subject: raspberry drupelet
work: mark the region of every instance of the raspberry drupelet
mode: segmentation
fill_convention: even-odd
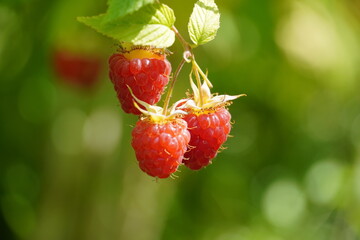
[[[171,72],[171,64],[166,58],[166,54],[158,49],[133,47],[129,50],[123,50],[122,52],[114,54],[109,58],[109,70],[110,68],[109,76],[113,84],[122,108],[127,113],[131,113],[136,115],[140,115],[140,111],[133,106],[133,99],[127,87],[128,85],[132,90],[134,95],[141,100],[152,105],[158,103],[165,88],[169,81],[169,76]]]

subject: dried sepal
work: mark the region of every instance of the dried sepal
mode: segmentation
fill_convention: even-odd
[[[194,82],[192,78],[192,72],[190,75],[190,83],[193,93],[193,97],[186,100],[187,101],[178,108],[181,109],[188,109],[199,110],[211,108],[215,108],[219,106],[222,106],[231,101],[243,96],[246,96],[246,94],[242,94],[233,96],[229,95],[215,95],[211,93],[210,88],[208,84],[205,80],[199,89]]]
[[[128,86],[127,86],[131,94],[134,99],[134,105],[145,117],[149,117],[152,121],[157,122],[161,122],[170,120],[174,119],[178,116],[187,114],[188,113],[175,107],[178,105],[185,100],[183,99],[173,104],[170,108],[168,112],[169,113],[163,114],[163,108],[155,105],[151,105],[137,98],[133,93],[130,87]],[[142,108],[138,105],[140,105],[146,109]]]

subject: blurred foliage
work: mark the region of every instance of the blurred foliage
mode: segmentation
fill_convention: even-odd
[[[0,238],[8,240],[107,239],[148,240],[165,239],[264,240],[306,239],[313,240],[360,239],[360,111],[359,82],[360,38],[360,3],[354,0],[337,1],[287,0],[268,1],[234,0],[217,1],[221,14],[221,27],[215,40],[195,51],[199,64],[208,70],[216,92],[230,94],[247,93],[248,97],[236,100],[230,108],[234,122],[232,136],[225,145],[228,149],[219,154],[212,165],[201,171],[194,172],[182,167],[176,179],[155,181],[139,170],[130,145],[130,132],[136,118],[122,113],[106,72],[107,57],[117,49],[115,44],[75,21],[76,16],[97,14],[106,11],[105,1],[65,0],[1,0],[0,5],[0,143],[1,148],[0,175]],[[103,59],[103,70],[95,89],[75,88],[65,82],[55,73],[52,58],[53,50],[61,48],[85,55],[95,55]],[[175,10],[177,28],[184,34],[194,1],[168,1],[163,1]],[[188,85],[188,66],[181,73],[174,95],[176,99],[183,97]],[[175,54],[169,57],[174,67],[180,60],[182,49],[177,42],[170,50]]]

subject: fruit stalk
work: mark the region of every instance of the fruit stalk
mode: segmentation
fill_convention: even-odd
[[[178,38],[184,49],[183,58],[189,63],[193,57],[192,49],[191,45],[187,42],[179,32],[175,26],[171,26],[173,27],[171,28],[175,34],[177,38]]]
[[[191,61],[192,65],[192,72],[194,73],[196,80],[198,88],[199,89],[201,89],[201,76],[207,85],[211,88],[213,87],[206,74],[202,71],[200,67],[195,60],[195,57],[192,51],[193,47],[189,44],[179,32],[175,26],[174,25],[171,29],[173,30],[177,38],[178,38],[184,49],[183,58],[184,58],[186,62],[190,63]],[[201,91],[199,92],[200,96],[200,102],[202,105],[202,95]]]
[[[172,96],[173,89],[178,76],[185,62],[192,63],[192,70],[193,72],[194,70],[197,83],[199,89],[201,89],[201,82],[200,75],[202,76],[209,86],[209,87],[213,87],[212,86],[210,82],[202,71],[198,64],[196,63],[195,58],[195,57],[192,51],[192,47],[184,38],[179,32],[175,26],[171,26],[173,27],[171,28],[180,42],[184,49],[183,56],[183,58],[175,72],[173,77],[172,82],[167,94],[165,101],[164,100],[163,114],[166,114],[168,108],[169,102]],[[201,93],[200,91],[200,99],[202,99]]]
[[[196,63],[194,58],[193,57],[192,66],[192,73],[193,71],[196,79],[197,86],[199,90],[200,102],[201,107],[203,104],[203,98],[201,88],[201,81],[199,71],[198,65]]]
[[[170,100],[172,96],[173,88],[174,90],[175,83],[182,68],[186,61],[184,58],[183,58],[177,68],[172,79],[170,86],[165,99],[163,109],[163,114],[166,115],[168,108]]]
[[[171,97],[172,97],[172,93],[175,85],[175,83],[181,70],[185,63],[186,62],[191,62],[194,57],[193,52],[192,54],[192,49],[191,45],[187,42],[179,32],[175,26],[171,26],[173,27],[171,28],[182,45],[184,49],[183,55],[183,59],[182,60],[178,66],[173,76],[173,78],[165,99],[163,109],[163,114],[166,115]]]

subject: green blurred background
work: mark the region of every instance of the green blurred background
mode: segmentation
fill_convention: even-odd
[[[110,81],[107,76],[107,59],[116,49],[116,43],[81,25],[74,17],[95,15],[106,11],[106,2],[95,0],[0,0],[0,239],[39,240],[156,240],[160,239],[239,240],[345,240],[360,239],[360,61],[360,2],[356,0],[277,0],[273,1],[247,0],[217,0],[221,14],[221,27],[214,41],[194,51],[201,67],[209,69],[209,76],[216,92],[230,94],[248,93],[248,97],[236,100],[230,108],[235,124],[225,149],[207,169],[195,173],[181,166],[178,178],[156,181],[145,174],[138,168],[130,143],[130,133],[137,117],[126,115],[121,111]],[[66,53],[79,58],[94,59],[100,72],[93,82],[75,83],[58,70],[58,52]],[[163,1],[175,10],[177,28],[186,36],[187,20],[192,10],[193,0],[171,1]],[[176,86],[174,100],[181,98],[188,87],[188,65],[183,71]],[[181,57],[182,47],[177,43],[169,49],[175,53],[169,57],[174,69]]]

